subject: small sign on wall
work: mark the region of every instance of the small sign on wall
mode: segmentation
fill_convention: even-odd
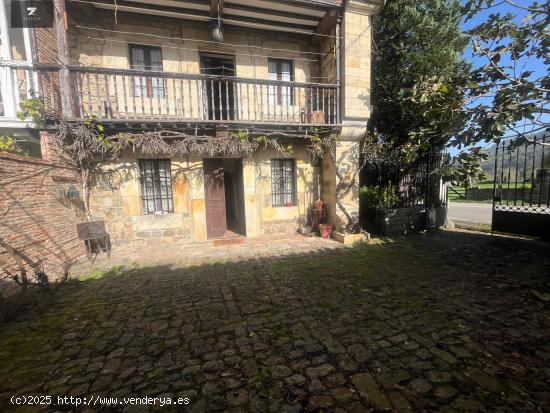
[[[56,191],[56,195],[57,199],[61,201],[66,199],[71,200],[80,199],[80,193],[77,188],[73,185],[64,185],[62,184],[57,187]]]

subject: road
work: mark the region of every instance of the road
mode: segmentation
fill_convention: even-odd
[[[480,224],[491,224],[492,216],[492,204],[486,203],[464,203],[450,202],[448,209],[448,217],[457,223]]]

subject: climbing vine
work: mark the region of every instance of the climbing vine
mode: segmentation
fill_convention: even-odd
[[[292,139],[306,142],[307,153],[312,157],[322,158],[328,156],[334,166],[337,178],[336,190],[337,206],[347,220],[345,227],[347,232],[357,232],[359,228],[358,217],[353,217],[339,198],[344,197],[357,185],[359,171],[368,160],[377,153],[374,142],[368,139],[361,141],[357,153],[353,155],[362,160],[359,167],[344,176],[339,167],[335,149],[340,136],[327,129],[317,128],[299,132],[243,130],[232,131],[224,136],[216,137],[173,130],[163,129],[135,132],[123,132],[109,133],[101,122],[95,118],[77,122],[67,120],[54,113],[48,113],[39,97],[22,102],[18,116],[23,119],[31,118],[37,127],[48,126],[51,138],[51,147],[60,160],[77,171],[82,190],[84,206],[88,219],[91,219],[89,203],[92,181],[95,174],[101,172],[101,162],[108,160],[117,160],[124,152],[131,151],[151,156],[182,157],[194,154],[207,157],[224,156],[252,157],[258,151],[269,149],[284,157],[293,155]]]

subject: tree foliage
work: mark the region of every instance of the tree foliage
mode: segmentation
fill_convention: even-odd
[[[13,153],[22,153],[22,151],[17,145],[15,138],[10,134],[6,134],[4,135],[0,135],[0,151],[8,152]]]
[[[488,0],[466,1],[464,9],[466,23],[476,16],[481,17],[483,21],[467,31],[471,50],[478,64],[472,74],[472,79],[468,87],[469,107],[469,116],[464,129],[452,142],[456,146],[471,145],[481,141],[498,141],[504,137],[521,138],[547,132],[550,126],[550,3],[534,1]]]
[[[439,172],[443,176],[445,180],[454,184],[467,188],[472,187],[475,182],[486,180],[486,175],[481,164],[488,159],[488,154],[479,147],[474,147],[469,149],[471,150],[461,152],[452,159],[452,163],[443,166]]]
[[[458,0],[389,0],[375,20],[373,33],[374,43],[374,78],[372,94],[373,113],[371,121],[371,130],[391,149],[413,152],[430,148],[441,148],[460,127],[463,112],[464,88],[468,80],[469,67],[461,57],[467,40],[460,30],[461,6]]]

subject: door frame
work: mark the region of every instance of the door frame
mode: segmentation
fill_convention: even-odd
[[[235,85],[227,79],[224,86],[223,80],[215,80],[216,84],[208,80],[203,82],[202,90],[203,96],[203,104],[207,120],[234,120],[238,112],[237,107],[239,101],[235,97]],[[209,74],[203,63],[203,58],[222,59],[232,62],[233,77],[236,77],[236,71],[237,71],[235,55],[231,54],[219,53],[199,50],[199,69],[201,74]],[[218,100],[214,98],[208,93],[209,87],[214,95],[221,89],[227,93],[225,98],[218,96]]]
[[[244,186],[244,171],[243,158],[221,157],[223,158],[202,158],[203,165],[205,200],[205,220],[207,236],[207,240],[222,238],[225,235],[217,235],[211,236],[209,233],[208,195],[207,178],[205,163],[212,162],[218,162],[224,172],[223,167],[223,162],[225,159],[233,161],[234,165],[234,173],[233,177],[236,181],[236,190],[233,196],[237,197],[238,209],[238,217],[237,215],[239,231],[235,231],[241,236],[246,237],[246,200]],[[225,183],[223,185],[223,208],[225,224],[225,234],[228,230],[227,217],[227,204]]]

